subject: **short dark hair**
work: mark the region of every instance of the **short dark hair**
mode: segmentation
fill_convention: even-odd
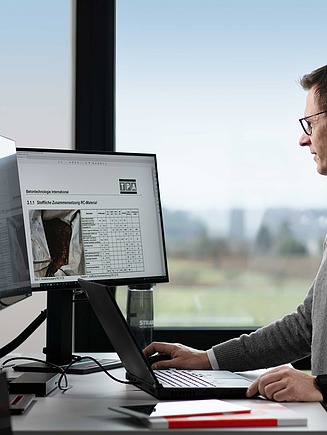
[[[310,73],[303,76],[300,80],[300,84],[304,90],[309,90],[313,87],[315,87],[315,94],[320,110],[327,110],[327,64],[315,70]]]

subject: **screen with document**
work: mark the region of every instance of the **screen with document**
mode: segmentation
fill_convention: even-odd
[[[142,284],[164,282],[168,281],[167,265],[156,158],[155,154],[87,152],[71,150],[48,150],[32,148],[18,148],[17,154],[26,236],[26,240],[32,290],[46,290],[78,287],[78,278],[104,282],[108,285]]]

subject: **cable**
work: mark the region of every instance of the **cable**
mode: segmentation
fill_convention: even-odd
[[[0,350],[0,358],[4,357],[8,354],[12,352],[28,338],[32,335],[39,326],[46,320],[47,316],[47,311],[46,309],[40,313],[37,318],[32,321],[30,325],[29,325],[14,339],[9,343],[2,348]]]
[[[98,361],[94,358],[90,356],[79,356],[75,355],[73,356],[74,360],[72,362],[65,367],[64,372],[66,373],[69,368],[75,363],[84,359],[88,359],[92,361],[97,364],[106,375],[113,380],[120,383],[124,384],[131,385],[131,382],[129,381],[125,381],[117,378],[107,371],[103,365]]]
[[[57,365],[37,358],[29,357],[13,357],[6,359],[3,363],[0,371],[4,369],[7,364],[12,361],[19,360],[23,360],[32,361],[44,364],[56,369],[56,370],[60,375],[58,381],[58,387],[63,393],[72,388],[68,383],[67,372],[70,367],[77,362],[86,359],[90,360],[97,364],[108,377],[117,382],[127,385],[133,384],[129,381],[125,381],[117,378],[107,371],[103,365],[98,361],[94,358],[90,356],[81,356],[73,355],[73,361],[63,368]],[[62,383],[63,379],[66,385],[62,386]]]
[[[20,360],[24,360],[36,362],[41,363],[50,367],[55,368],[58,373],[60,373],[60,376],[58,380],[58,388],[63,391],[66,391],[71,388],[68,383],[67,374],[66,375],[66,370],[61,367],[57,365],[37,358],[29,357],[12,357],[7,359],[2,363],[2,367],[1,370],[5,368],[6,364],[12,361]],[[61,383],[64,378],[66,384],[62,387]]]

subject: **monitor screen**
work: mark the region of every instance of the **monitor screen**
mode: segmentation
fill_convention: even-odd
[[[0,270],[0,310],[30,295],[31,291],[25,239],[23,216],[18,174],[15,143],[14,141],[6,137],[0,136],[0,261],[1,265]]]
[[[27,247],[32,289],[41,290],[72,288],[78,288],[78,278],[104,282],[108,285],[120,285],[156,283],[168,281],[167,265],[159,190],[156,158],[155,154],[109,153],[88,152],[69,150],[48,150],[19,148],[17,152]]]

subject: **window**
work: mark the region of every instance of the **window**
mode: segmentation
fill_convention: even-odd
[[[1,58],[0,81],[0,134],[15,139],[17,147],[72,148],[72,2],[68,0],[45,1],[41,0],[1,0],[0,5],[1,26],[0,31],[0,54]],[[33,296],[1,313],[1,347],[19,334],[36,315],[46,307],[46,293],[34,293]],[[20,346],[19,351],[39,352],[44,343],[45,325],[41,326],[27,342]]]
[[[0,74],[0,94],[1,134],[13,138],[19,147],[72,148],[72,12],[72,4],[70,0],[57,0],[53,2],[45,2],[41,0],[30,0],[26,1],[12,0],[5,0],[0,3],[1,24],[0,35],[1,69]]]
[[[326,34],[324,18],[327,12],[326,2],[268,2],[235,0],[228,2],[213,0],[118,0],[117,5],[116,104],[116,150],[122,151],[156,152],[157,156],[169,259],[170,283],[158,286],[155,292],[156,326],[257,326],[265,324],[294,309],[303,299],[313,279],[321,258],[322,244],[327,228],[327,210],[325,198],[326,179],[316,173],[315,165],[307,149],[298,147],[298,138],[302,134],[298,120],[303,114],[306,94],[297,83],[298,77],[326,63],[324,45]]]

